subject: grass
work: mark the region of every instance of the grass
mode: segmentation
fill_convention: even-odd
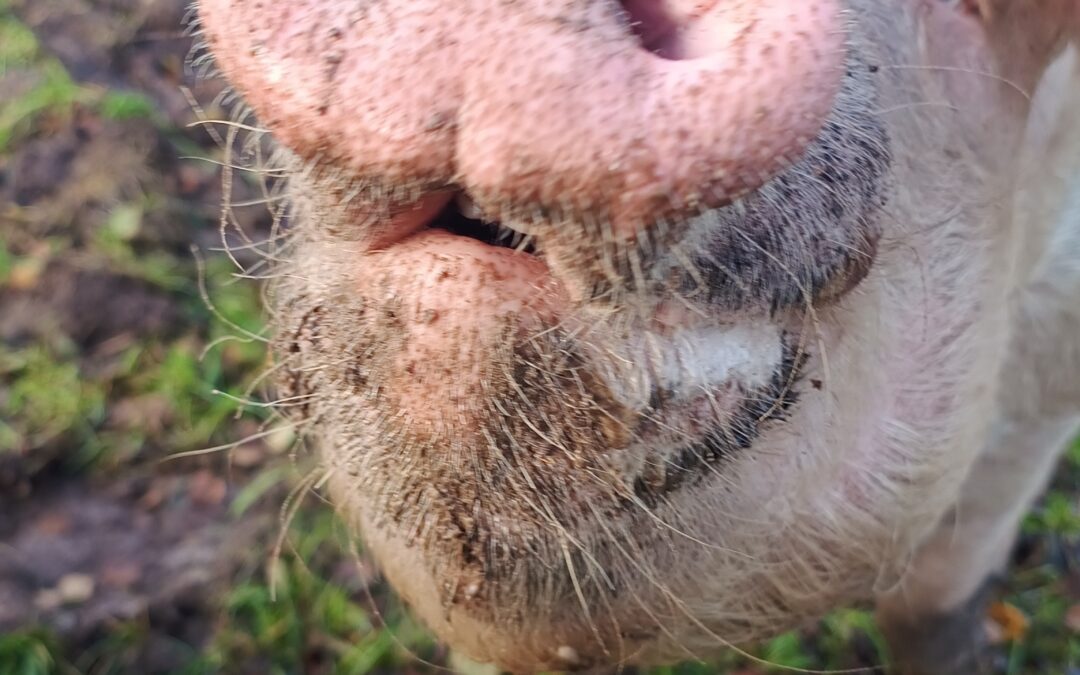
[[[48,453],[47,449],[62,445],[70,467],[79,470],[122,465],[148,440],[137,428],[109,428],[106,408],[119,401],[155,395],[167,404],[162,416],[170,421],[153,440],[158,447],[183,452],[230,440],[230,420],[238,410],[235,398],[247,395],[245,383],[255,377],[265,365],[265,345],[249,337],[236,337],[239,327],[256,332],[262,323],[257,290],[252,284],[234,284],[228,261],[215,257],[207,266],[208,284],[215,289],[213,303],[231,322],[217,320],[192,283],[192,261],[177,260],[163,253],[139,257],[121,240],[113,240],[111,234],[102,234],[95,250],[114,269],[171,291],[193,329],[170,341],[151,340],[130,345],[110,358],[110,367],[88,369],[89,364],[71,341],[58,332],[50,341],[17,347],[0,346],[0,452]],[[12,276],[12,271],[31,266],[26,258],[0,255],[0,279]],[[127,211],[123,218],[140,216],[138,211]]]
[[[29,629],[6,635],[0,635],[0,673],[7,675],[49,675],[55,672],[59,665],[56,654],[59,650],[51,635],[41,629]]]
[[[291,526],[291,553],[271,562],[270,582],[261,576],[242,581],[226,598],[224,612],[227,621],[203,657],[201,666],[225,673],[237,663],[262,662],[267,673],[292,673],[304,671],[316,662],[324,664],[327,672],[355,675],[398,669],[411,663],[416,657],[431,656],[435,646],[430,637],[406,615],[400,606],[391,601],[375,613],[371,588],[361,588],[363,580],[336,581],[328,577],[333,569],[353,564],[353,560],[341,552],[353,549],[337,520],[327,510],[301,512]]]
[[[69,117],[78,105],[91,107],[108,119],[122,120],[140,117],[154,117],[155,107],[151,100],[141,93],[129,91],[117,91],[95,86],[81,85],[74,81],[60,62],[43,51],[34,34],[12,14],[6,2],[0,2],[0,78],[21,70],[34,82],[20,96],[4,102],[0,109],[0,153],[6,150],[29,134],[40,119],[46,116]]]
[[[396,672],[422,658],[435,657],[436,645],[429,635],[408,616],[402,607],[378,588],[364,590],[356,579],[342,581],[340,569],[356,561],[345,552],[352,548],[337,519],[326,509],[302,511],[290,525],[289,552],[245,578],[240,578],[222,600],[217,626],[209,642],[201,649],[191,648],[186,661],[176,664],[176,674],[258,672],[273,675],[316,671],[345,675]],[[73,654],[44,629],[34,627],[0,638],[0,674],[7,675],[63,672],[62,665],[74,672],[92,672],[99,675],[128,673],[133,651],[138,650],[144,631],[137,621],[114,626],[105,637]]]
[[[83,381],[69,345],[62,344],[57,347],[45,345],[32,345],[23,349],[0,351],[0,376],[7,385],[1,408],[4,413],[4,439],[0,441],[0,451],[11,451],[21,447],[41,447],[54,442],[60,437],[74,435],[87,441],[92,437],[94,429],[104,418],[105,393],[99,383]]]

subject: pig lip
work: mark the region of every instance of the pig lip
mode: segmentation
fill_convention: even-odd
[[[423,232],[434,230],[443,231],[460,238],[470,239],[485,246],[507,249],[519,254],[535,257],[537,252],[534,240],[529,236],[505,226],[499,221],[486,218],[464,192],[450,193],[445,205],[428,218],[420,221],[401,235],[381,241],[379,248],[384,250],[408,240]]]

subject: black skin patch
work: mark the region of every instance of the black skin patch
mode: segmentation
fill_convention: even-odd
[[[655,508],[664,496],[685,486],[694,484],[710,474],[709,468],[721,464],[748,450],[770,424],[783,421],[799,399],[798,386],[802,371],[809,355],[796,346],[789,335],[784,335],[783,359],[774,371],[769,383],[765,386],[747,393],[731,419],[707,432],[704,440],[676,451],[673,459],[669,460],[663,482],[655,486],[639,478],[634,484],[636,496],[651,509]]]
[[[744,199],[737,214],[729,210],[716,213],[721,224],[714,229],[695,261],[699,279],[683,278],[682,293],[692,293],[701,277],[705,282],[706,305],[732,311],[767,308],[772,313],[812,301],[826,301],[844,294],[865,277],[875,256],[881,228],[879,221],[887,193],[886,178],[892,162],[885,131],[879,119],[863,118],[864,125],[854,128],[829,122],[796,170],[780,176],[762,190]]]

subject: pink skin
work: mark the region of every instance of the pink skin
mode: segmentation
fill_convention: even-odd
[[[221,65],[277,139],[307,159],[326,160],[358,176],[377,176],[392,183],[456,184],[470,191],[484,210],[498,217],[503,204],[534,205],[604,216],[617,236],[628,237],[650,222],[725,203],[753,189],[790,163],[816,134],[830,108],[843,71],[844,43],[836,0],[724,0],[626,0],[627,14],[639,24],[628,31],[620,3],[558,0],[374,3],[362,12],[346,0],[305,0],[274,4],[273,12],[255,0],[202,0],[201,13],[208,40]]]
[[[530,255],[486,244],[439,230],[425,230],[387,249],[358,254],[364,258],[357,266],[356,286],[362,297],[378,297],[384,292],[402,300],[402,318],[411,327],[391,378],[395,383],[395,392],[414,424],[437,424],[466,422],[457,426],[469,429],[468,414],[482,397],[476,389],[481,383],[484,360],[475,358],[471,351],[497,349],[502,329],[509,323],[522,330],[538,331],[557,320],[557,308],[566,305],[565,295],[541,261]],[[445,371],[453,372],[453,378],[446,378]],[[431,383],[441,383],[435,392]]]
[[[355,259],[350,282],[360,298],[393,301],[402,330],[386,332],[386,340],[398,340],[383,380],[413,432],[445,430],[465,447],[480,440],[485,369],[498,361],[484,356],[507,346],[506,330],[526,336],[578,318],[562,273],[540,258],[427,227],[459,189],[468,193],[484,213],[502,219],[504,207],[563,209],[570,223],[605,222],[617,238],[629,238],[660,219],[677,219],[752,191],[797,159],[830,113],[844,71],[845,53],[838,0],[627,0],[624,7],[614,0],[472,0],[357,3],[351,0],[200,0],[206,38],[221,67],[276,139],[303,159],[340,170],[344,176],[429,191],[344,248]],[[698,436],[709,418],[739,404],[735,395],[720,388],[705,397],[700,386],[679,402],[663,435]],[[678,343],[703,343],[692,315],[661,306],[648,331],[680,333]],[[395,582],[439,632],[443,612],[429,605],[438,595],[415,591],[427,577],[410,573]],[[477,629],[467,639],[491,638],[492,645],[467,645],[473,654],[509,650],[516,640]],[[390,543],[369,542],[388,570],[414,570],[421,560],[391,562]],[[591,342],[639,362],[648,344],[635,351],[601,335]],[[766,368],[776,364],[771,351],[750,348],[747,360]],[[618,403],[637,405],[635,390],[609,392]],[[535,233],[541,244],[553,224],[540,222]],[[630,442],[613,432],[611,448]],[[626,15],[642,23],[629,28]]]

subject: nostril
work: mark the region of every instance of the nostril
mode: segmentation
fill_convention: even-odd
[[[662,0],[622,0],[622,4],[630,22],[631,30],[639,39],[643,47],[660,56],[665,56],[666,49],[673,37],[678,31],[678,22],[667,10]]]
[[[621,0],[622,6],[628,17],[631,29],[645,49],[662,58],[673,60],[681,60],[702,57],[715,50],[715,41],[709,40],[715,29],[718,0]]]

